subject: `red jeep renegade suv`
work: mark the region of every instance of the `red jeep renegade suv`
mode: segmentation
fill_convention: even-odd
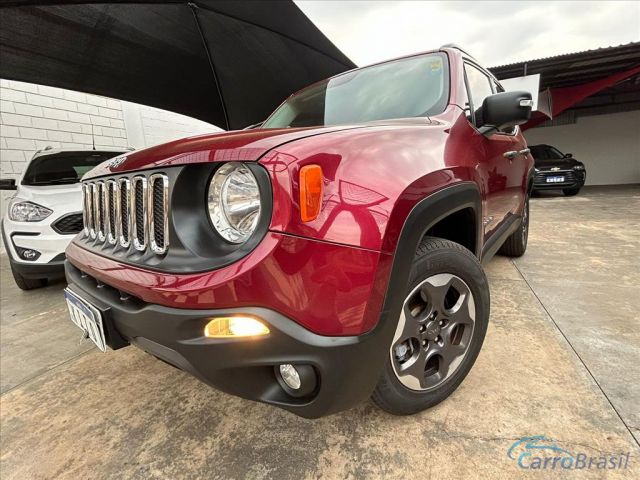
[[[534,164],[518,126],[531,117],[531,94],[524,92],[504,92],[498,81],[457,46],[445,48],[356,69],[315,84],[289,97],[259,128],[194,137],[124,155],[96,167],[83,179],[84,229],[66,249],[67,300],[71,318],[103,350],[134,345],[228,393],[278,406],[305,417],[318,417],[346,409],[371,396],[380,407],[395,414],[410,414],[434,405],[452,393],[471,369],[483,342],[489,316],[489,288],[481,264],[499,250],[509,256],[523,255],[527,244],[528,204]]]

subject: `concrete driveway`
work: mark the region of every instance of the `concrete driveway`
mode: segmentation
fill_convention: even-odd
[[[515,261],[497,256],[488,267],[492,298],[491,320],[485,344],[474,369],[453,396],[433,409],[411,417],[393,417],[366,403],[346,412],[315,421],[302,419],[283,411],[223,394],[131,347],[105,354],[80,341],[79,331],[68,321],[59,283],[40,291],[22,292],[13,285],[6,257],[2,257],[0,361],[1,369],[0,431],[1,451],[0,475],[3,480],[49,478],[342,478],[538,478],[558,475],[569,478],[640,478],[640,236],[640,188],[632,187],[612,189],[586,189],[577,197],[567,198],[548,194],[532,200],[530,245],[526,256]],[[510,446],[521,437],[543,435],[574,455],[600,456],[609,453],[630,453],[626,470],[527,471],[506,455]]]

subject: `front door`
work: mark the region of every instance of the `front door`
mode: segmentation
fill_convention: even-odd
[[[515,203],[511,183],[514,181],[511,170],[514,162],[518,161],[519,154],[516,148],[514,137],[507,133],[499,132],[487,137],[478,133],[472,143],[478,157],[478,171],[483,190],[483,221],[485,241],[507,219]],[[465,62],[465,73],[468,90],[469,102],[469,112],[468,119],[476,128],[482,125],[481,110],[482,103],[486,97],[494,94],[493,80],[475,64]]]

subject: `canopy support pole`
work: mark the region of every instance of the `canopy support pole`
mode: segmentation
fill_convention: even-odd
[[[224,99],[215,67],[209,46],[204,34],[202,27],[198,18],[197,11],[199,8],[197,4],[190,2],[187,4],[191,10],[203,44],[211,70],[221,104],[225,122],[225,129],[230,131],[230,125],[226,107]]]

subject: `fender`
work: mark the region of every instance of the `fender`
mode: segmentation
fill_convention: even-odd
[[[420,242],[428,230],[445,217],[462,209],[471,207],[475,211],[476,225],[476,257],[482,252],[481,198],[479,190],[476,184],[472,182],[463,182],[440,190],[417,203],[410,212],[404,223],[394,255],[391,270],[387,283],[387,287],[379,320],[374,330],[383,330],[382,335],[385,339],[385,355],[396,327],[396,320],[399,316],[414,256]]]
[[[462,209],[471,207],[475,212],[476,220],[477,252],[481,252],[481,199],[479,190],[475,182],[462,182],[437,191],[415,204],[405,220],[394,254],[390,274],[388,269],[382,268],[378,273],[378,281],[387,285],[383,303],[378,322],[372,330],[357,337],[358,343],[368,343],[367,370],[358,380],[362,398],[368,398],[375,388],[381,372],[388,357],[388,350],[394,334],[401,309],[415,251],[427,231],[443,218]]]
[[[428,230],[445,217],[460,210],[471,207],[475,211],[476,227],[476,244],[475,255],[479,258],[482,251],[482,212],[480,191],[474,182],[463,182],[440,190],[417,203],[410,212],[404,223],[395,252],[380,318],[379,325],[387,327],[391,326],[391,334],[395,329],[395,322],[388,320],[399,313],[403,299],[414,256],[420,242]]]

